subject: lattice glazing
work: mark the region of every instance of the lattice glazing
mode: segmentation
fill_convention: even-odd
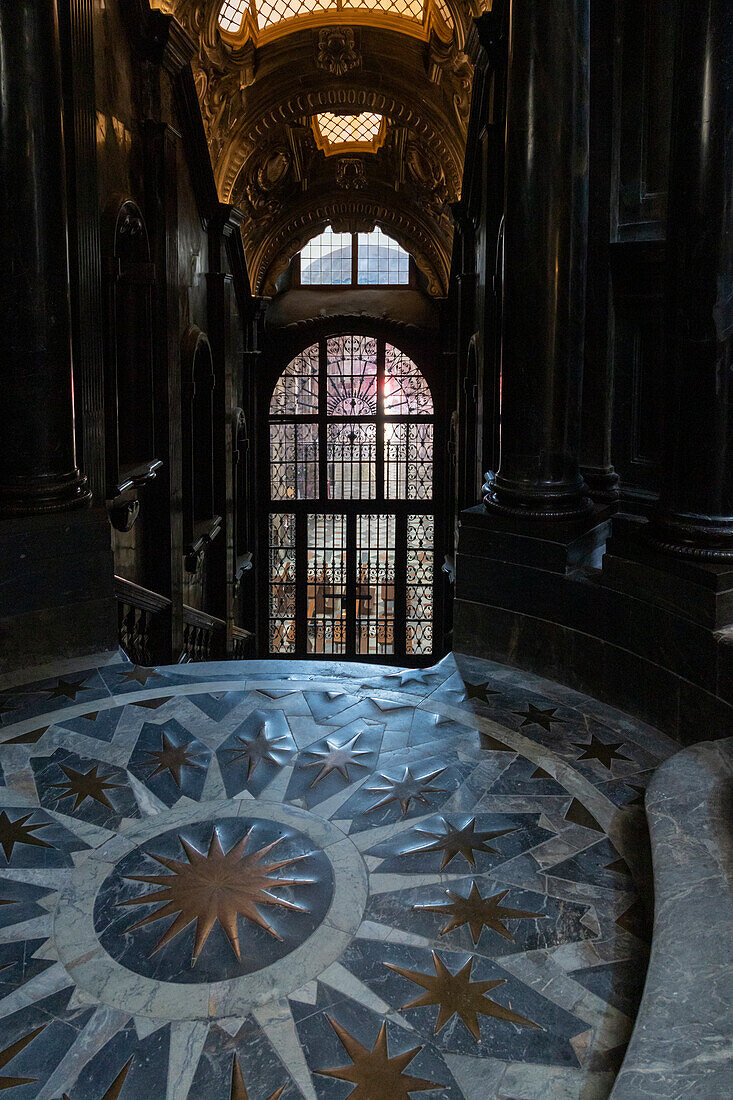
[[[221,28],[225,31],[233,34],[239,31],[249,6],[248,0],[224,0],[219,14],[218,21]]]
[[[341,285],[350,284],[352,279],[352,235],[348,233],[334,233],[329,226],[324,232],[315,237],[304,246],[301,252],[301,272],[300,277],[302,285]]]
[[[358,284],[363,285],[405,285],[409,283],[409,254],[394,240],[377,227],[371,233],[358,233]]]
[[[327,112],[316,115],[318,128],[322,137],[332,145],[348,143],[370,143],[378,136],[382,122],[382,115],[373,113],[365,113],[345,115],[339,115]]]

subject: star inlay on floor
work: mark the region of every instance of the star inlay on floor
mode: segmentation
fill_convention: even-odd
[[[424,1095],[439,1100],[606,1100],[633,1023],[647,952],[642,908],[634,891],[639,831],[645,824],[637,799],[657,765],[676,747],[660,734],[580,695],[486,662],[451,655],[429,669],[405,669],[316,662],[230,662],[151,669],[126,663],[68,671],[0,693],[0,1090],[20,1100],[404,1100]]]

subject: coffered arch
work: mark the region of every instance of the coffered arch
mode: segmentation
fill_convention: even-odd
[[[358,222],[359,230],[379,224],[417,259],[433,295],[445,294],[452,239],[449,204],[459,199],[473,71],[463,47],[469,22],[489,0],[415,0],[413,18],[390,17],[391,0],[380,0],[379,10],[350,6],[353,0],[322,0],[322,10],[300,17],[292,0],[268,18],[267,34],[254,27],[255,7],[238,27],[240,0],[229,0],[230,23],[220,27],[221,0],[160,0],[159,5],[177,17],[198,45],[193,68],[220,201],[241,207],[244,248],[253,288],[259,294],[273,293],[275,278],[301,244],[338,216]],[[316,118],[325,112],[336,116],[369,114],[383,120],[380,142],[360,150],[318,146]]]

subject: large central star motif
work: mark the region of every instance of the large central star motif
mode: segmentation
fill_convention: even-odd
[[[279,906],[285,909],[306,912],[306,908],[276,896],[272,890],[290,886],[310,884],[315,880],[276,877],[275,872],[307,857],[301,855],[274,862],[265,862],[265,856],[281,841],[281,837],[260,849],[246,853],[253,828],[227,852],[223,850],[218,831],[214,828],[206,855],[199,851],[183,837],[178,836],[188,861],[173,859],[148,853],[153,859],[172,873],[163,875],[124,875],[126,879],[160,886],[159,890],[117,903],[121,906],[157,905],[157,909],[125,930],[130,932],[169,916],[176,916],[150,953],[150,957],[169,943],[195,920],[196,928],[192,959],[193,967],[217,920],[225,934],[238,960],[242,959],[237,918],[242,916],[278,939],[282,938],[273,926],[259,911],[260,906]]]
[[[241,760],[247,760],[247,780],[262,761],[280,766],[287,755],[286,750],[278,747],[279,743],[288,739],[285,734],[272,738],[268,737],[266,726],[262,725],[253,739],[237,736],[237,741],[242,747],[229,749],[229,764]]]
[[[348,1100],[409,1100],[413,1092],[436,1090],[444,1087],[431,1081],[404,1074],[404,1070],[423,1048],[419,1046],[391,1058],[388,1056],[386,1023],[382,1024],[375,1046],[370,1050],[362,1044],[332,1018],[327,1018],[352,1061],[351,1065],[316,1072],[321,1075],[352,1083],[356,1086],[348,1095]]]
[[[445,891],[449,901],[438,904],[424,904],[414,905],[416,910],[433,911],[451,918],[441,930],[441,936],[464,925],[469,925],[474,945],[478,944],[483,927],[487,926],[512,942],[514,938],[503,922],[514,919],[541,919],[547,915],[505,907],[500,904],[509,891],[505,890],[495,895],[486,898],[482,897],[475,880],[467,897],[450,890]]]
[[[435,769],[424,776],[417,778],[413,776],[409,766],[405,766],[403,776],[399,779],[394,779],[384,775],[380,777],[381,781],[379,785],[368,788],[369,793],[379,794],[383,792],[383,797],[370,807],[368,812],[373,811],[394,802],[399,802],[404,817],[407,813],[411,802],[415,801],[430,806],[427,795],[441,793],[445,793],[444,788],[432,787],[432,781],[440,776],[446,769],[443,767]]]
[[[161,737],[161,748],[157,750],[145,750],[147,756],[151,758],[147,763],[155,766],[153,771],[149,773],[148,778],[152,779],[155,775],[168,771],[179,789],[181,788],[181,772],[183,767],[203,770],[203,765],[196,762],[196,755],[190,752],[186,744],[176,745],[167,733],[163,731]]]
[[[348,770],[349,765],[365,767],[366,765],[360,763],[359,758],[370,754],[368,749],[357,749],[356,745],[362,734],[357,733],[352,739],[340,745],[335,738],[326,738],[326,748],[310,749],[308,753],[318,758],[303,764],[305,768],[320,767],[320,771],[310,785],[311,789],[334,771],[343,776],[348,782],[350,778]]]
[[[454,1015],[458,1016],[478,1042],[481,1038],[478,1015],[482,1014],[519,1025],[537,1028],[539,1025],[486,997],[488,991],[505,983],[505,979],[471,982],[471,974],[474,958],[470,959],[456,974],[452,973],[436,953],[432,951],[435,975],[408,970],[393,964],[385,964],[391,969],[426,990],[424,994],[404,1005],[403,1009],[435,1005],[440,1006],[434,1030],[436,1034],[447,1024]]]
[[[54,796],[56,801],[60,801],[71,796],[75,796],[74,810],[78,809],[88,797],[114,811],[115,807],[108,799],[106,791],[117,788],[121,788],[124,784],[108,782],[113,773],[98,775],[100,765],[96,764],[85,773],[64,765],[59,765],[60,769],[67,777],[65,781],[51,785],[53,789],[59,789],[60,793]]]
[[[441,870],[453,859],[460,854],[475,868],[476,864],[474,853],[477,851],[496,855],[498,851],[487,842],[517,830],[513,828],[483,832],[476,832],[476,819],[474,818],[460,830],[451,826],[443,819],[442,823],[447,830],[443,833],[433,833],[418,829],[418,833],[428,838],[429,842],[413,850],[421,853],[437,851],[443,851]]]

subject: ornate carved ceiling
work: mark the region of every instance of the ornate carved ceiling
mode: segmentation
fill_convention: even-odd
[[[413,255],[426,276],[431,295],[446,293],[452,238],[449,204],[459,197],[473,70],[463,48],[470,19],[492,5],[490,0],[374,0],[307,0],[310,12],[298,17],[299,0],[247,3],[242,27],[234,29],[242,7],[239,0],[227,0],[228,32],[219,25],[222,0],[157,0],[157,6],[175,15],[198,45],[194,72],[221,202],[233,203],[245,213],[242,230],[253,293],[273,295],[277,276],[302,245],[331,222],[335,229],[369,230],[377,223]],[[365,148],[324,146],[314,118],[318,115],[379,115],[384,120],[377,139]]]

